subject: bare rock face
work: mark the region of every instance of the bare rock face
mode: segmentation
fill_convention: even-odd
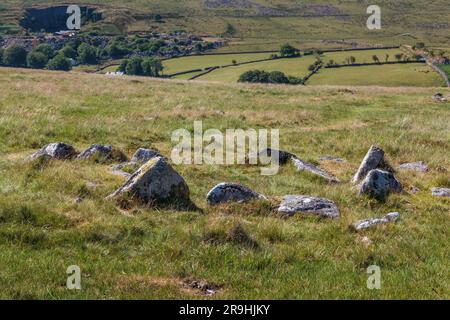
[[[359,194],[361,195],[366,194],[378,200],[383,201],[391,192],[395,192],[399,193],[403,191],[403,188],[401,184],[396,178],[393,173],[385,171],[379,169],[375,169],[370,171],[359,187]]]
[[[54,143],[51,143],[45,146],[41,149],[27,158],[28,162],[42,157],[61,160],[68,160],[74,158],[77,154],[74,148],[70,145],[66,144],[62,142],[58,142]]]
[[[357,172],[353,178],[351,182],[355,184],[364,179],[369,172],[374,169],[385,169],[386,165],[384,158],[385,152],[380,148],[375,146],[371,146],[371,147],[364,158]]]
[[[162,157],[162,156],[158,151],[150,149],[139,148],[132,157],[131,162],[136,163],[144,163],[148,161],[153,158],[158,157]]]
[[[152,159],[139,168],[136,172],[129,177],[128,181],[112,194],[108,198],[124,197],[138,200],[139,202],[149,204],[171,204],[184,206],[190,204],[189,195],[189,189],[185,181],[170,165],[164,157],[157,157]]]
[[[308,162],[302,160],[296,157],[292,158],[292,160],[298,171],[307,171],[311,173],[319,176],[330,182],[336,183],[339,182],[339,179],[333,176],[327,172]]]
[[[98,162],[109,162],[111,161],[124,162],[128,160],[125,154],[121,151],[115,148],[110,145],[105,145],[93,144],[77,156],[77,159],[82,160],[90,160]]]
[[[432,195],[438,197],[450,197],[450,188],[433,188],[432,191]]]
[[[377,225],[382,224],[384,224],[397,221],[400,217],[400,214],[397,212],[392,212],[394,213],[389,213],[382,217],[362,220],[356,222],[351,225],[350,228],[355,231],[359,231],[370,228]]]
[[[208,192],[207,196],[207,200],[208,204],[213,205],[224,203],[233,202],[245,202],[254,199],[266,199],[266,197],[244,186],[237,184],[224,182],[217,185]]]
[[[407,163],[401,164],[399,167],[400,170],[407,170],[421,172],[426,172],[428,171],[428,167],[424,162],[420,161],[419,162]]]
[[[310,196],[302,195],[286,195],[283,199],[279,206],[278,211],[291,216],[297,213],[313,215],[316,215],[327,218],[336,218],[340,216],[339,210],[334,202],[327,199]]]

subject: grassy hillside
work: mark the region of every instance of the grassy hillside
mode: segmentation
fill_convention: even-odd
[[[214,298],[369,298],[426,298],[449,299],[449,199],[431,197],[430,187],[450,187],[450,165],[448,154],[450,146],[449,105],[432,102],[431,96],[437,89],[307,87],[217,84],[203,82],[163,81],[131,77],[111,79],[101,75],[50,72],[0,68],[0,232],[1,298],[198,298],[199,292],[183,285],[189,279],[203,280],[220,287]],[[192,128],[194,120],[202,119],[205,128],[279,128],[281,132],[281,147],[315,163],[320,156],[331,155],[346,158],[346,163],[321,163],[323,167],[340,178],[343,183],[331,185],[307,174],[297,172],[289,165],[281,169],[278,175],[270,177],[260,176],[258,168],[247,166],[175,166],[190,186],[193,201],[204,211],[185,212],[139,207],[123,210],[103,198],[123,183],[123,178],[110,172],[110,166],[84,162],[54,162],[42,167],[23,163],[25,157],[46,143],[60,141],[74,144],[79,150],[93,143],[112,143],[130,155],[139,147],[155,147],[168,156],[172,148],[171,131],[180,128]],[[210,188],[222,181],[240,182],[274,199],[285,194],[309,194],[328,198],[336,202],[341,211],[341,218],[332,221],[299,216],[283,219],[271,212],[267,203],[209,207],[204,198]],[[431,169],[428,173],[399,172],[398,177],[408,191],[414,185],[421,190],[416,194],[393,195],[383,204],[357,196],[348,183],[368,148],[374,142],[386,150],[389,162],[394,166],[411,161],[425,161]],[[356,220],[380,215],[393,211],[401,212],[400,222],[356,234],[348,231],[348,225]],[[259,245],[259,249],[253,249],[240,242],[221,241],[238,221]],[[67,266],[80,265],[82,272],[82,291],[70,291],[65,288]],[[366,268],[373,264],[380,266],[382,274],[382,290],[368,290]],[[362,236],[367,236],[373,244],[364,244]]]
[[[415,0],[391,1],[386,0],[376,2],[382,9],[382,31],[369,31],[366,27],[367,14],[366,9],[373,2],[362,0],[338,1],[315,1],[301,2],[290,0],[267,1],[263,0],[244,0],[231,2],[219,0],[189,0],[185,1],[165,0],[146,1],[142,0],[123,1],[75,0],[70,3],[94,4],[104,13],[107,24],[100,23],[100,30],[111,31],[111,23],[124,30],[131,31],[147,30],[169,31],[184,29],[201,35],[218,36],[223,35],[227,28],[227,24],[231,24],[236,32],[226,35],[232,39],[230,48],[236,51],[270,49],[278,48],[279,44],[288,41],[303,47],[318,46],[329,47],[337,44],[322,42],[326,40],[356,42],[373,44],[378,43],[393,44],[406,43],[411,44],[420,40],[432,45],[448,47],[450,9],[446,0],[421,1]],[[64,3],[57,0],[4,0],[0,7],[0,25],[18,24],[23,8],[30,6],[49,6]],[[152,17],[156,14],[161,14],[164,22],[156,22]]]

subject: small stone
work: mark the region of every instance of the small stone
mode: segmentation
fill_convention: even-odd
[[[257,193],[250,189],[244,186],[238,184],[230,183],[226,183],[224,182],[217,185],[208,192],[207,197],[207,201],[210,205],[214,205],[222,203],[235,202],[245,202],[254,199],[266,199],[266,197]]]
[[[327,218],[336,218],[340,216],[339,210],[334,202],[327,199],[310,196],[302,195],[286,195],[283,199],[279,206],[278,211],[287,215],[291,216],[297,213],[316,215]]]
[[[110,145],[105,145],[93,144],[88,148],[78,155],[77,159],[82,160],[92,160],[98,162],[105,162],[111,161],[124,162],[128,160],[125,154],[121,151],[115,148]]]
[[[138,163],[144,163],[148,161],[153,158],[158,157],[162,157],[162,156],[158,151],[150,149],[139,148],[132,157],[131,162]]]
[[[397,221],[400,217],[400,214],[397,212],[391,212],[393,213],[389,213],[384,216],[380,218],[376,218],[361,220],[354,223],[350,226],[351,229],[355,231],[359,231],[370,228],[376,225],[390,223],[388,222],[393,222]]]
[[[41,149],[27,158],[28,161],[34,160],[41,157],[50,157],[51,159],[64,160],[68,160],[74,158],[77,154],[74,148],[70,145],[66,144],[62,142],[58,142],[54,143],[51,143],[45,146]]]
[[[446,102],[447,100],[442,93],[437,93],[432,96],[433,100],[440,102]]]
[[[78,197],[75,199],[75,203],[77,204],[82,202],[84,200],[80,197]]]
[[[342,158],[331,156],[324,156],[319,158],[319,161],[333,161],[338,163],[342,163],[346,162],[346,160]]]
[[[108,198],[122,197],[135,199],[147,204],[172,204],[184,206],[191,206],[189,195],[189,189],[185,181],[171,166],[164,157],[157,157],[152,159],[139,168],[136,172],[129,177],[128,181],[112,194]]]
[[[432,195],[436,197],[450,197],[450,188],[433,188],[432,191]]]
[[[410,191],[412,194],[416,194],[416,193],[420,192],[420,189],[414,186],[413,185],[410,189]]]
[[[359,187],[359,194],[361,195],[365,194],[370,196],[382,202],[391,192],[395,192],[399,193],[402,192],[403,188],[400,182],[396,178],[393,173],[385,171],[379,169],[375,169],[370,171]]]
[[[292,160],[298,171],[307,171],[311,173],[319,176],[323,178],[329,182],[333,182],[335,183],[339,182],[339,179],[333,176],[327,172],[310,163],[307,162],[295,157],[296,158],[292,158]]]
[[[426,172],[428,171],[428,167],[424,162],[420,161],[419,162],[407,163],[401,164],[399,167],[400,170],[408,170],[422,172]]]

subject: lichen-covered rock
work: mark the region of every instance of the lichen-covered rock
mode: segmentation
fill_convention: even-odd
[[[433,188],[432,191],[432,195],[438,197],[450,197],[450,188]]]
[[[428,171],[428,167],[424,162],[420,161],[419,162],[407,163],[401,164],[399,167],[400,170],[408,170],[422,172],[426,172]]]
[[[124,197],[128,199],[135,199],[142,203],[151,204],[161,204],[186,205],[191,204],[189,196],[189,189],[183,177],[174,170],[164,157],[157,157],[152,159],[143,165],[133,174],[129,177],[128,181],[112,194],[108,198]]]
[[[162,156],[158,151],[150,149],[139,148],[132,157],[131,162],[138,163],[144,163],[148,161],[153,158],[158,157],[162,157]]]
[[[319,176],[323,178],[329,182],[335,182],[333,183],[339,182],[339,179],[337,178],[325,171],[312,164],[302,160],[296,157],[293,157],[292,160],[298,171],[307,171],[311,173]]]
[[[380,218],[376,218],[361,220],[354,223],[350,226],[351,229],[355,231],[359,231],[370,228],[377,225],[381,224],[385,224],[390,222],[394,222],[398,220],[400,218],[400,214],[397,212],[391,212],[393,213],[389,213],[384,216]]]
[[[357,183],[366,177],[369,171],[376,169],[387,169],[387,165],[384,159],[385,152],[379,147],[373,145],[369,150],[361,163],[359,168],[352,180],[352,183]],[[391,170],[386,170],[389,171]]]
[[[51,143],[45,146],[41,149],[27,158],[28,162],[36,159],[42,157],[61,160],[68,160],[74,158],[77,154],[73,146],[66,144],[62,142],[58,142],[54,143]]]
[[[113,161],[122,162],[128,161],[127,156],[121,151],[115,148],[110,145],[105,145],[93,144],[77,156],[77,159],[82,160],[89,160],[99,162],[109,162]]]
[[[208,192],[207,197],[207,202],[212,205],[230,202],[245,202],[254,199],[266,199],[266,197],[244,186],[237,184],[224,182],[217,185]]]
[[[392,172],[384,171],[379,169],[375,169],[370,171],[359,187],[359,194],[361,195],[365,194],[370,196],[378,200],[383,201],[391,192],[395,192],[399,193],[403,191],[403,188],[401,184],[396,178]]]
[[[433,100],[440,102],[446,102],[447,100],[442,93],[437,93],[432,96]]]
[[[327,218],[335,218],[339,217],[340,213],[338,208],[334,202],[330,200],[322,198],[304,195],[286,195],[283,199],[278,208],[278,212],[280,212],[289,215],[293,215],[297,213],[316,215]]]

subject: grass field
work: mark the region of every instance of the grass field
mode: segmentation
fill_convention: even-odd
[[[238,63],[266,59],[270,57],[271,53],[253,53],[251,54],[241,54],[219,55],[213,55],[193,56],[176,58],[163,61],[164,71],[165,74],[171,74],[189,70],[199,69],[203,69],[207,67],[230,65],[234,59]]]
[[[197,79],[202,80],[228,82],[237,82],[241,74],[249,70],[279,71],[283,72],[290,76],[305,77],[308,73],[308,68],[316,59],[312,56],[304,56],[297,58],[291,58],[279,59],[248,64],[217,69]]]
[[[393,62],[391,61],[396,61],[395,56],[396,54],[401,53],[406,54],[402,50],[398,49],[378,49],[374,50],[355,51],[335,52],[328,52],[323,55],[322,59],[326,64],[329,60],[333,60],[337,63],[342,64],[346,64],[346,59],[351,56],[355,57],[357,63],[372,63],[374,62],[372,58],[375,54],[380,60],[380,61],[385,62],[386,60],[386,55],[390,55],[388,61]]]
[[[346,67],[334,69],[322,69],[308,81],[307,85],[348,85],[377,86],[386,86],[395,87],[399,86],[438,87],[444,85],[444,81],[441,76],[435,72],[425,64],[396,64],[394,65],[366,66],[356,67]]]
[[[450,298],[449,225],[450,203],[447,198],[431,198],[430,187],[450,187],[450,164],[448,154],[450,147],[450,105],[431,101],[435,88],[371,88],[305,87],[224,84],[162,80],[132,77],[105,79],[103,75],[53,72],[0,68],[0,266],[0,298],[30,299],[135,298],[206,298],[183,286],[184,279],[200,279],[219,286],[219,292],[211,298],[226,299],[360,298],[373,299]],[[192,200],[205,211],[184,212],[138,207],[123,211],[104,198],[124,182],[122,177],[111,174],[109,165],[80,162],[54,162],[42,167],[24,163],[23,158],[48,142],[65,141],[81,149],[93,143],[112,143],[130,155],[139,147],[152,147],[169,156],[172,148],[171,132],[179,128],[192,128],[194,120],[201,120],[205,128],[280,128],[280,147],[316,164],[319,156],[330,155],[345,157],[346,163],[323,163],[323,167],[340,178],[343,183],[331,185],[287,166],[273,177],[260,176],[259,169],[251,166],[175,166],[190,186]],[[206,205],[205,196],[210,188],[222,181],[240,182],[274,199],[285,194],[309,194],[333,199],[341,210],[341,217],[335,220],[295,217],[283,219],[272,213],[266,203],[212,207]],[[411,161],[425,161],[431,169],[428,173],[397,172],[407,191],[413,185],[422,190],[416,194],[392,195],[384,204],[356,196],[349,182],[369,146],[376,142],[386,151],[389,162],[394,166]],[[401,212],[399,223],[379,227],[360,234],[349,232],[348,225],[356,220],[380,215],[394,211]],[[239,242],[208,242],[212,234],[221,239],[238,221],[259,245],[259,249],[252,249]],[[68,265],[80,265],[82,273],[82,290],[68,291],[65,286]],[[381,267],[382,290],[368,290],[366,267],[374,264]],[[369,237],[373,244],[364,245],[361,236]],[[75,203],[76,197],[83,197],[83,202]],[[450,90],[439,88],[446,95]]]
[[[449,78],[450,78],[450,65],[440,65],[439,67],[446,73]]]

